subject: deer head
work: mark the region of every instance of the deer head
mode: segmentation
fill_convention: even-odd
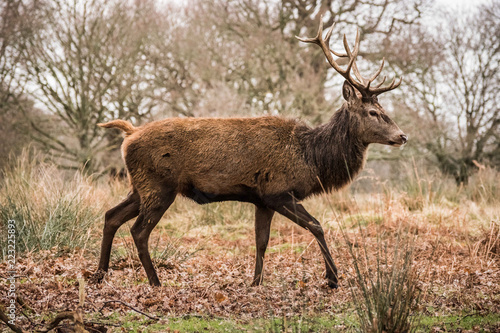
[[[386,79],[385,75],[380,82],[372,86],[372,84],[382,71],[384,65],[385,59],[383,59],[381,65],[374,75],[368,79],[363,77],[360,73],[356,64],[356,58],[358,54],[360,41],[359,30],[357,31],[354,49],[350,48],[344,33],[343,42],[346,53],[337,53],[329,48],[329,44],[334,25],[329,28],[323,40],[323,23],[320,19],[320,25],[316,37],[312,38],[295,37],[302,42],[318,44],[324,53],[330,65],[340,74],[345,78],[343,89],[343,96],[346,101],[346,107],[359,124],[359,138],[364,144],[377,143],[395,146],[401,146],[407,142],[407,137],[399,128],[394,121],[389,118],[384,109],[379,103],[377,96],[384,92],[397,88],[402,83],[402,76],[397,82],[395,77],[390,84],[383,86]],[[333,55],[342,58],[348,58],[348,66],[343,70],[338,63],[334,60]],[[351,69],[354,74],[355,78],[351,74]]]

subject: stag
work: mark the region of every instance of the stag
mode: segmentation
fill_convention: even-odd
[[[301,204],[302,200],[313,195],[339,189],[351,182],[363,167],[369,144],[376,143],[394,146],[404,145],[408,138],[387,115],[377,99],[378,95],[396,88],[401,84],[401,79],[383,87],[385,77],[377,85],[371,85],[383,70],[384,60],[375,74],[368,79],[361,76],[356,63],[359,47],[359,30],[352,50],[344,34],[345,53],[338,53],[328,48],[333,25],[323,39],[323,23],[321,23],[315,38],[298,38],[301,42],[319,44],[331,66],[345,78],[342,91],[345,102],[333,115],[328,123],[312,128],[297,120],[274,117],[240,118],[173,118],[152,122],[141,127],[135,127],[121,119],[99,125],[106,128],[118,128],[126,134],[121,149],[130,180],[131,192],[123,202],[106,212],[99,265],[93,279],[101,281],[108,269],[113,238],[118,228],[128,220],[138,217],[130,230],[151,286],[159,286],[160,282],[150,257],[148,243],[151,232],[178,194],[191,199],[200,204],[232,200],[255,204],[256,265],[252,285],[258,285],[262,282],[263,261],[270,234],[271,221],[276,211],[303,228],[310,231],[317,241],[325,262],[327,284],[332,288],[338,287],[337,270],[328,248],[321,225]],[[332,56],[348,59],[348,66],[343,70]]]

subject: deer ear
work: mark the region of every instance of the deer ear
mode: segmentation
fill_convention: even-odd
[[[343,87],[342,92],[343,90],[343,96],[346,101],[350,103],[356,101],[360,99],[360,96],[358,96],[358,92],[356,90],[348,81],[344,81]]]

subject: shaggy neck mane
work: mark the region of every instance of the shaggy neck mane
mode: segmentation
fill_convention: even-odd
[[[330,122],[303,133],[302,141],[306,160],[317,172],[320,183],[314,192],[317,193],[334,189],[339,189],[351,182],[363,167],[367,149],[367,145],[362,143],[358,137],[358,123],[356,118],[352,117],[345,104],[332,117]]]

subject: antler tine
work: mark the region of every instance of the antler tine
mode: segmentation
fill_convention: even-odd
[[[295,36],[298,40],[303,42],[310,43],[314,43],[321,46],[320,39],[321,41],[323,29],[323,24],[322,17],[321,15],[319,28],[316,36],[312,38]]]
[[[403,76],[401,76],[399,81],[394,88],[396,88],[400,86],[402,82],[403,78]]]
[[[350,57],[350,49],[348,49],[347,53],[343,53],[337,52],[331,49],[330,48],[330,52],[334,54],[335,56],[340,57]],[[345,38],[345,33],[344,35],[344,40]]]
[[[394,77],[390,84],[387,86],[379,89],[383,89],[387,88],[392,89],[396,81],[396,77]]]
[[[401,77],[400,76],[399,81],[396,82],[396,77],[394,78],[393,79],[389,85],[385,87],[380,87],[385,80],[385,76],[384,79],[384,80],[373,89],[369,90],[370,94],[374,95],[378,95],[384,92],[386,92],[395,89],[400,86],[401,82],[402,84],[403,77]]]
[[[348,44],[347,39],[345,33],[343,36],[343,42],[346,53],[350,59],[350,60],[347,67],[344,72],[348,74],[349,74],[350,70],[354,63],[355,56],[353,56],[353,51],[357,51],[354,49],[352,52]]]
[[[322,49],[328,61],[333,68],[344,76],[345,73],[343,73],[341,68],[335,61],[330,53],[330,49],[328,44],[333,30],[333,25],[328,29],[325,41],[322,36],[323,30],[323,23],[321,15],[319,28],[316,37],[312,38],[305,38],[296,36],[297,39],[303,42],[309,43],[313,43],[319,45]]]
[[[348,56],[351,58],[351,62],[348,64],[350,64],[347,69],[348,73],[352,66],[352,69],[361,86],[366,85],[366,81],[361,75],[357,67],[355,60],[359,51],[359,30],[357,30],[356,38],[354,46],[354,49],[351,51],[350,47],[347,40],[346,36],[344,33],[343,40],[343,44]],[[351,67],[351,63],[352,61],[352,65]]]
[[[375,85],[374,88],[378,88],[382,86],[382,85],[386,80],[386,76],[384,76],[382,80],[379,84]]]
[[[334,27],[335,25],[335,21],[330,28],[329,28],[325,37],[325,40],[324,40],[327,47],[329,48],[329,44],[331,35]]]
[[[330,48],[330,52],[336,56],[341,58],[345,57],[349,57],[348,56],[347,54],[343,54],[335,51],[331,49]]]
[[[383,57],[382,62],[378,70],[377,71],[369,80],[370,83],[374,81],[380,74],[384,66],[385,62],[385,57]]]
[[[400,86],[401,82],[402,84],[403,77],[401,76],[398,82],[391,87],[392,88],[388,90],[390,90],[394,89]]]

